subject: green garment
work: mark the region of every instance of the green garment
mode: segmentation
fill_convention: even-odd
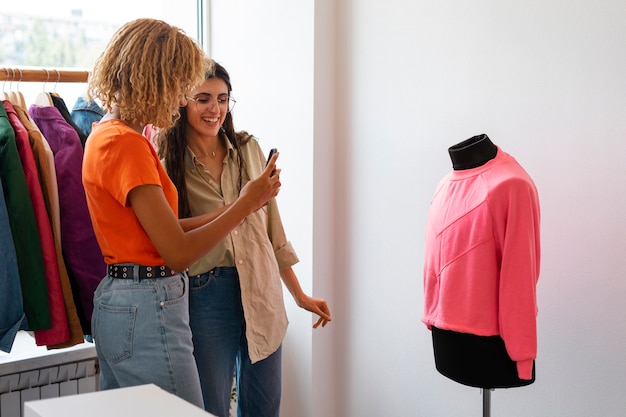
[[[33,206],[30,198],[24,173],[15,141],[15,132],[9,121],[5,108],[3,104],[0,108],[0,172],[9,219],[14,241],[23,297],[24,310],[28,324],[28,330],[43,330],[51,327],[50,309],[42,250]]]

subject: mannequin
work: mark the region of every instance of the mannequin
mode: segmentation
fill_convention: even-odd
[[[486,389],[519,387],[531,384],[535,379],[536,335],[536,298],[535,289],[539,271],[539,209],[537,193],[534,184],[528,175],[515,160],[492,143],[487,135],[483,134],[466,140],[448,149],[454,171],[446,176],[439,184],[430,208],[426,240],[426,260],[424,269],[425,303],[424,322],[431,331],[436,369],[443,375],[461,384]]]
[[[483,165],[496,156],[497,152],[497,146],[490,140],[486,134],[482,134],[468,139],[458,144],[451,146],[448,150],[454,170],[464,170],[478,167]]]

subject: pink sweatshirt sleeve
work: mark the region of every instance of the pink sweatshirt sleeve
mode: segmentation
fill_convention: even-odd
[[[530,179],[514,178],[498,185],[490,197],[489,203],[493,214],[495,238],[501,258],[501,266],[499,288],[499,314],[500,332],[510,358],[517,362],[518,375],[519,379],[532,379],[532,361],[536,358],[537,352],[536,321],[537,312],[536,293],[536,286],[539,274],[540,254],[539,228],[540,214],[536,188]]]

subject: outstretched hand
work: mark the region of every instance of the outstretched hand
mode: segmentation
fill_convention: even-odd
[[[321,324],[324,328],[328,322],[332,321],[330,311],[325,299],[311,297],[305,294],[298,303],[299,307],[303,308],[319,316],[318,320],[316,322],[313,326],[313,328],[317,328]]]
[[[287,267],[280,270],[280,274],[283,281],[292,295],[297,305],[302,308],[320,316],[312,328],[317,328],[321,324],[323,328],[332,320],[329,308],[325,299],[311,297],[304,293],[292,267]]]

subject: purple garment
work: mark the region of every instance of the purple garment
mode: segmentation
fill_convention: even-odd
[[[62,247],[68,271],[75,281],[78,287],[85,323],[90,323],[93,309],[93,295],[96,288],[106,273],[104,259],[96,239],[88,209],[84,189],[82,183],[82,170],[83,148],[77,133],[65,120],[57,108],[37,106],[32,105],[29,109],[29,113],[50,145],[53,152],[59,191],[59,197]]]

